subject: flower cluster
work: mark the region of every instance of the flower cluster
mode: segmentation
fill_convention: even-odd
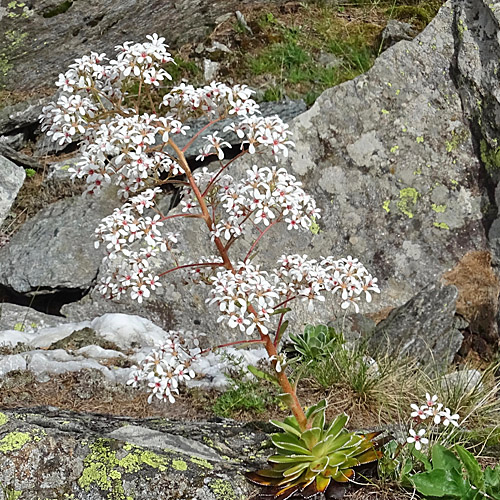
[[[420,450],[423,444],[428,444],[428,439],[424,437],[433,425],[437,426],[441,424],[445,427],[452,426],[458,427],[459,413],[452,414],[451,410],[439,403],[437,395],[430,396],[430,394],[426,392],[426,399],[425,403],[421,405],[415,404],[411,404],[411,415],[416,425],[421,428],[417,432],[412,427],[409,431],[410,436],[406,439],[408,443],[414,443],[416,449]]]
[[[88,184],[87,193],[97,193],[103,185],[111,183],[113,178],[116,185],[120,186],[119,194],[126,198],[131,194],[156,184],[163,173],[168,177],[176,176],[184,172],[181,166],[168,152],[160,150],[156,147],[156,139],[160,136],[168,141],[170,135],[179,134],[186,134],[187,127],[170,117],[159,117],[153,114],[144,114],[124,117],[120,116],[109,120],[95,131],[91,141],[85,141],[81,149],[82,160],[73,168],[69,170],[72,174],[72,178],[84,178]]]
[[[171,76],[160,65],[174,62],[163,40],[155,34],[147,37],[149,41],[144,43],[127,42],[117,47],[117,58],[111,61],[103,54],[93,53],[75,61],[56,83],[61,91],[57,101],[43,108],[41,118],[42,128],[52,140],[62,146],[79,138],[81,142],[82,161],[70,170],[74,178],[84,178],[87,183],[87,193],[97,193],[104,185],[113,182],[121,187],[119,193],[125,197],[157,183],[159,179],[171,178],[184,173],[178,158],[165,146],[174,134],[185,134],[189,127],[179,120],[194,112],[207,114],[214,122],[231,115],[238,120],[223,129],[235,133],[242,142],[242,149],[248,143],[247,151],[253,154],[258,146],[269,147],[273,153],[287,156],[290,145],[288,126],[277,116],[264,118],[257,115],[259,107],[251,97],[254,92],[245,85],[230,86],[215,82],[200,88],[184,84],[174,87],[163,99],[162,105],[168,109],[165,114],[138,114],[139,104],[133,109],[127,105],[127,93],[122,88],[132,77],[149,92]],[[214,155],[220,160],[224,159],[224,149],[231,147],[230,143],[218,137],[218,131],[203,137],[208,142],[200,151],[199,160]]]
[[[65,74],[60,74],[56,84],[60,90],[60,95],[57,101],[43,108],[41,117],[43,130],[61,145],[71,142],[77,133],[84,134],[96,115],[103,112],[108,112],[121,103],[124,96],[122,88],[125,79],[131,75],[141,80],[141,84],[157,86],[161,80],[172,78],[160,65],[174,61],[167,49],[168,45],[164,44],[164,39],[155,34],[147,37],[148,42],[142,43],[126,42],[122,45],[116,47],[118,54],[116,59],[110,61],[105,54],[91,53],[91,55],[76,59]],[[122,114],[130,113],[131,110],[120,107]]]
[[[200,352],[197,340],[193,340],[193,346],[188,346],[182,332],[170,331],[164,342],[152,351],[142,362],[140,367],[134,367],[126,384],[136,387],[142,383],[146,383],[150,392],[148,403],[152,402],[153,398],[166,402],[175,403],[174,395],[179,394],[178,385],[196,377],[192,365]]]
[[[99,247],[100,242],[106,245],[107,255],[106,259],[111,269],[100,285],[99,289],[102,294],[111,298],[118,298],[130,288],[131,298],[136,300],[140,303],[150,296],[150,292],[160,286],[159,277],[154,275],[150,271],[150,260],[160,252],[171,251],[173,244],[177,243],[177,234],[170,232],[162,233],[159,227],[163,226],[162,217],[158,214],[153,217],[143,216],[145,210],[154,206],[154,199],[160,188],[146,190],[142,194],[133,197],[119,209],[115,210],[110,216],[104,218],[96,230],[97,241],[94,246]]]
[[[220,314],[218,322],[226,321],[230,328],[237,328],[251,336],[257,327],[260,333],[267,335],[270,328],[271,318],[275,309],[297,298],[307,302],[309,311],[313,311],[315,301],[325,302],[325,293],[340,294],[341,307],[345,309],[352,304],[358,312],[358,303],[363,295],[367,301],[371,301],[371,292],[379,293],[376,279],[371,276],[363,265],[350,257],[336,261],[331,256],[318,261],[297,255],[283,255],[279,260],[280,267],[269,273],[248,262],[239,262],[234,270],[226,269],[218,272],[212,279],[211,297],[207,301],[218,306]]]
[[[225,84],[217,82],[212,82],[211,84],[198,88],[183,83],[178,86],[173,87],[171,91],[163,97],[163,106],[168,107],[179,116],[189,116],[193,114],[200,113],[208,115],[211,119],[217,119],[232,115],[240,117],[254,114],[258,111],[259,107],[251,97],[255,92],[245,85],[239,85],[229,86]]]
[[[237,182],[228,174],[223,175],[218,178],[206,168],[200,169],[193,174],[197,184],[206,195],[206,202],[215,210],[220,207],[225,210],[225,214],[220,216],[212,232],[212,238],[219,237],[228,241],[242,235],[244,223],[248,228],[260,226],[264,229],[276,222],[285,222],[289,230],[296,229],[309,230],[313,221],[320,218],[320,212],[316,205],[315,200],[304,191],[300,182],[283,168],[254,166],[247,171],[247,177]],[[186,213],[199,213],[199,207],[191,187],[186,187],[183,191],[183,198],[181,202],[182,211]]]

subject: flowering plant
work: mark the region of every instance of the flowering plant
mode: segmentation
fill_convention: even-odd
[[[446,407],[443,408],[443,404],[438,401],[438,396],[433,394],[432,398],[429,393],[426,393],[425,403],[421,405],[415,404],[411,404],[412,411],[410,415],[413,420],[413,424],[409,430],[409,436],[407,439],[407,444],[412,444],[417,451],[421,450],[423,445],[429,445],[429,440],[426,435],[432,436],[435,439],[443,438],[440,434],[439,429],[440,425],[447,429],[448,426],[455,427],[459,427],[458,423],[459,417],[458,413],[452,414],[450,409]]]
[[[325,257],[313,260],[304,255],[281,255],[274,270],[264,270],[253,259],[257,245],[273,226],[284,223],[289,231],[308,231],[321,214],[314,199],[304,191],[300,182],[283,168],[253,165],[239,181],[228,174],[228,167],[239,157],[269,149],[276,159],[287,157],[289,148],[294,146],[288,126],[277,116],[263,117],[249,87],[214,82],[199,88],[183,83],[172,87],[160,98],[159,90],[163,83],[172,79],[166,68],[174,61],[163,38],[155,34],[142,43],[127,42],[119,46],[114,60],[96,52],[76,60],[55,84],[61,89],[57,101],[42,109],[42,128],[60,145],[80,139],[82,159],[72,171],[73,178],[85,178],[88,194],[96,194],[107,185],[115,184],[125,203],[102,221],[96,231],[97,243],[105,246],[108,271],[98,289],[106,296],[117,300],[126,293],[140,304],[162,285],[160,278],[174,271],[183,271],[192,282],[210,285],[208,303],[219,309],[219,321],[252,337],[231,344],[263,344],[285,399],[296,420],[297,429],[304,433],[311,425],[285,372],[286,357],[279,350],[279,343],[287,323],[284,319],[293,300],[305,301],[309,311],[329,293],[338,296],[341,307],[358,309],[361,298],[371,302],[371,293],[379,293],[377,281],[357,259]],[[186,343],[183,332],[170,332],[168,339],[154,350],[132,374],[129,383],[134,386],[145,381],[150,389],[149,400],[175,401],[180,383],[195,376],[192,364],[203,351]],[[176,248],[180,235],[168,229],[168,222],[176,218],[202,219],[216,254],[180,265]],[[164,215],[156,203],[164,186],[170,184],[180,188],[182,198],[177,213]],[[217,167],[192,170],[187,158],[189,148],[202,136],[204,143],[197,156],[197,161],[214,160]],[[210,122],[180,147],[177,138],[187,135],[186,119],[207,115]],[[157,274],[152,262],[162,252],[169,252],[177,266]],[[232,255],[233,243],[244,235],[252,241],[246,253],[236,259]],[[240,151],[231,159],[225,159],[231,144],[224,138],[228,134],[241,143]],[[209,128],[227,117],[235,120],[221,132],[206,133]],[[125,89],[138,89],[133,95]]]

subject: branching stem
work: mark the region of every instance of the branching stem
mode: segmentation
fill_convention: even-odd
[[[204,197],[195,181],[183,151],[169,138],[169,144],[174,150],[178,156],[179,163],[184,170],[188,181],[199,203],[202,213],[202,217],[208,227],[209,231],[213,231],[214,223],[207,206]],[[284,393],[288,394],[290,397],[288,404],[299,425],[302,430],[306,429],[308,424],[307,419],[295,391],[283,370],[275,373],[279,384]],[[234,272],[234,267],[220,238],[215,237],[214,242],[220,255],[223,260],[223,267]],[[264,334],[258,326],[260,337],[260,342],[263,343],[270,358],[277,356],[277,349],[269,335]],[[248,311],[255,316],[258,316],[257,312],[251,304],[248,307]],[[276,368],[277,358],[272,361],[273,368]],[[263,234],[252,246],[251,251],[255,245]],[[270,226],[266,230],[261,233],[265,233]],[[273,224],[279,220],[277,219]]]

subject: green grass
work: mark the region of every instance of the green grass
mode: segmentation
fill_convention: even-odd
[[[307,104],[312,104],[319,94],[327,88],[334,86],[367,71],[372,65],[378,50],[375,33],[379,28],[369,23],[357,25],[352,34],[346,35],[344,23],[335,17],[337,11],[331,7],[304,6],[302,23],[288,24],[279,19],[273,12],[262,13],[257,21],[260,31],[259,36],[271,42],[255,50],[247,57],[244,74],[256,77],[272,74],[276,83],[264,91],[264,100],[278,100],[286,96],[294,98],[301,97],[305,99]],[[333,67],[327,67],[319,62],[320,54],[329,53],[339,58],[339,64]]]
[[[235,380],[233,379],[231,388],[219,396],[212,407],[213,412],[220,417],[227,418],[233,417],[243,412],[249,412],[255,414],[263,413],[267,410],[268,406],[276,403],[275,397],[271,395],[269,391],[262,382]]]

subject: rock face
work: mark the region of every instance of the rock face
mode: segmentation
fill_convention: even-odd
[[[413,42],[400,42],[382,54],[370,71],[354,80],[328,90],[318,99],[313,107],[293,122],[297,150],[291,152],[287,167],[303,182],[306,190],[313,193],[323,210],[319,235],[290,242],[284,231],[274,233],[261,248],[260,254],[265,260],[284,250],[316,256],[330,254],[339,256],[352,255],[363,261],[381,282],[382,292],[374,307],[400,305],[455,264],[469,250],[486,247],[486,238],[481,207],[489,201],[482,182],[482,168],[475,154],[473,139],[463,112],[458,89],[449,72],[453,62],[455,49],[453,4],[448,2],[430,25]]]
[[[70,62],[91,50],[101,53],[113,54],[115,46],[129,40],[141,40],[148,34],[156,33],[168,37],[166,42],[177,49],[187,43],[201,42],[218,23],[218,18],[226,14],[231,14],[248,2],[244,0],[219,0],[214,8],[214,2],[210,0],[178,0],[171,2],[156,1],[141,5],[132,0],[106,2],[101,0],[75,1],[46,0],[35,4],[14,3],[10,2],[0,11],[4,36],[0,41],[0,87],[19,90],[29,90],[52,87],[52,83]],[[251,0],[252,4],[264,3],[264,0]]]
[[[437,365],[446,366],[451,362],[462,344],[463,336],[457,328],[455,314],[458,291],[455,286],[429,285],[404,305],[393,310],[387,318],[378,324],[370,339],[370,343],[374,351],[378,350],[393,355],[408,356],[425,365]]]
[[[1,174],[0,179],[0,226],[6,217],[16,197],[19,190],[23,184],[26,175],[24,169],[16,165],[0,155],[0,170]]]
[[[19,330],[31,332],[35,329],[60,325],[66,322],[65,318],[47,315],[33,309],[26,307],[24,307],[14,304],[5,303],[0,305],[0,331],[5,330]]]
[[[21,293],[45,290],[50,287],[56,289],[86,289],[92,285],[96,277],[96,257],[93,238],[95,229],[102,218],[112,212],[119,200],[109,192],[108,195],[98,200],[87,197],[77,197],[65,199],[53,204],[30,220],[13,236],[9,244],[0,250],[0,283]]]
[[[161,419],[136,420],[95,415],[84,415],[46,409],[30,409],[0,413],[0,484],[27,500],[37,500],[41,498],[77,498],[83,500],[117,500],[155,498],[170,500],[235,500],[248,497],[252,489],[242,475],[247,469],[263,466],[267,451],[260,448],[267,435],[250,425],[242,425],[229,421],[205,422],[178,422]]]

